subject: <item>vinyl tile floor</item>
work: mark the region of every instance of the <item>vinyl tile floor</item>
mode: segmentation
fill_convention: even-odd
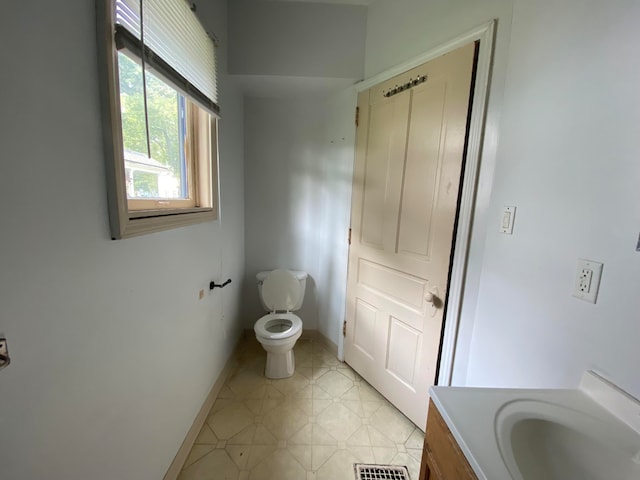
[[[235,355],[233,371],[222,388],[184,465],[178,480],[355,480],[354,463],[370,463],[403,465],[407,467],[412,480],[418,480],[424,434],[345,363],[341,363],[317,340],[300,338],[295,347],[296,371],[289,379],[270,380],[263,377],[266,354],[254,337],[243,341]]]

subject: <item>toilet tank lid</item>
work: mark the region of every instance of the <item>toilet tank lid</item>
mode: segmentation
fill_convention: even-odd
[[[306,272],[302,271],[294,270],[290,270],[290,271],[298,280],[302,280],[306,279],[308,275]],[[261,282],[264,281],[271,271],[271,270],[267,271],[262,271],[257,273],[256,276],[257,280]]]

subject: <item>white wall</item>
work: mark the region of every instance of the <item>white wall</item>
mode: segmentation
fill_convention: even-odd
[[[341,340],[342,324],[345,318],[348,253],[348,230],[350,223],[352,183],[355,137],[354,111],[357,101],[357,97],[353,89],[347,89],[330,96],[326,99],[327,113],[324,119],[324,142],[325,148],[318,160],[323,166],[323,180],[317,207],[319,214],[319,222],[315,230],[321,234],[318,244],[318,270],[316,275],[317,283],[325,287],[318,294],[319,308],[319,317],[318,330],[328,339],[340,346]]]
[[[353,118],[355,103],[352,92],[344,92],[327,97],[311,98],[270,99],[250,98],[245,101],[245,137],[246,271],[246,309],[247,329],[262,314],[255,285],[255,272],[280,267],[307,271],[310,275],[304,305],[299,313],[306,329],[318,330],[337,344],[340,325],[344,316],[344,294],[346,286],[347,232],[349,222],[351,179],[353,161],[352,148],[354,135]]]
[[[310,274],[303,308],[299,313],[307,330],[317,330],[336,343],[344,315],[344,298],[346,287],[347,247],[346,240],[349,221],[351,180],[353,160],[355,94],[347,88],[363,77],[365,56],[364,52],[367,8],[363,6],[279,1],[234,0],[229,6],[230,70],[246,94],[245,119],[246,267],[243,316],[247,329],[264,313],[259,303],[255,279],[256,271],[278,267],[305,270]]]
[[[347,90],[333,97],[314,95],[315,100],[301,100],[302,83],[309,84],[308,91],[316,89],[310,79],[302,79],[288,100],[275,86],[263,87],[259,94],[278,96],[270,100],[252,98],[246,101],[246,159],[246,280],[244,317],[248,328],[261,313],[254,284],[255,271],[279,266],[308,269],[314,278],[301,314],[305,321],[305,328],[317,328],[336,344],[344,314],[345,281],[347,252],[335,247],[343,245],[350,212],[350,178],[353,161],[353,122],[354,92]],[[471,292],[477,291],[485,230],[484,219],[489,201],[508,44],[511,7],[511,0],[473,1],[452,3],[415,1],[378,2],[368,9],[366,38],[365,77],[369,77],[420,54],[494,18],[499,18],[491,102],[488,108],[486,142],[483,161],[487,168],[480,179],[472,253],[476,252],[470,265],[467,283],[470,287],[462,315],[469,319],[460,328],[456,379],[464,380],[475,310],[475,297]],[[283,75],[291,71],[304,72],[304,62],[295,55],[276,55],[275,60],[289,62],[281,71],[252,68],[256,74]],[[257,45],[264,35],[245,34],[241,38],[246,45]],[[344,146],[337,155],[329,138],[345,138]],[[232,26],[239,22],[245,1],[233,8],[237,16],[232,15]],[[237,61],[257,66],[250,58],[256,53],[246,46],[246,58]],[[282,34],[282,41],[293,49],[298,39]],[[340,164],[341,173],[337,176],[329,174],[333,164]],[[336,132],[323,139],[318,135],[328,128]],[[301,206],[291,208],[292,190]],[[336,223],[326,226],[324,216]],[[265,8],[274,2],[257,2]],[[304,10],[310,6],[301,4],[294,7]],[[326,168],[325,173],[318,175],[317,168]],[[237,34],[233,26],[232,47]],[[321,272],[335,272],[333,278]],[[313,225],[301,230],[298,225]],[[278,21],[288,20],[282,15]],[[251,85],[251,92],[259,90]],[[270,53],[282,53],[277,49]],[[264,75],[259,80],[264,84]]]
[[[467,366],[475,315],[477,292],[479,288],[487,223],[496,220],[488,215],[496,157],[497,144],[500,134],[501,115],[509,44],[512,9],[512,0],[456,0],[452,2],[413,0],[399,0],[393,2],[377,1],[370,7],[367,23],[367,34],[365,74],[368,78],[389,68],[427,52],[493,19],[497,20],[494,56],[486,115],[484,140],[474,213],[467,270],[453,375],[453,383],[459,385],[466,384]]]
[[[109,240],[96,57],[94,2],[82,0],[28,0],[5,4],[0,19],[0,104],[0,124],[2,235],[0,242],[0,332],[7,336],[13,364],[0,372],[0,476],[6,480],[46,479],[160,479],[164,474],[235,343],[241,325],[237,318],[243,266],[243,225],[242,102],[232,85],[222,77],[221,171],[222,220],[122,241]],[[199,9],[224,42],[224,1],[211,1]],[[198,292],[210,279],[234,278],[231,286],[198,300]]]
[[[281,1],[234,0],[229,3],[230,73],[234,74],[361,79],[363,74],[366,16],[367,8],[362,6]]]
[[[638,350],[640,297],[633,290],[640,282],[640,254],[634,252],[640,214],[637,193],[640,165],[637,160],[640,98],[637,94],[640,65],[634,47],[640,41],[640,4],[624,0],[607,2],[568,0],[563,2],[515,0],[512,27],[509,1],[484,1],[428,2],[405,0],[396,2],[375,2],[368,18],[366,72],[368,77],[495,16],[499,19],[493,76],[471,249],[469,270],[454,378],[457,384],[505,386],[576,386],[582,371],[594,367],[636,396],[640,395],[640,380],[634,367],[640,363]],[[571,297],[576,266],[579,256],[605,263],[598,305],[591,305]],[[497,233],[501,205],[518,205],[513,237]]]
[[[636,47],[640,42],[640,3],[633,1],[617,0],[604,3],[599,1],[529,2],[518,0],[515,5],[501,136],[490,218],[496,220],[502,204],[518,205],[514,236],[500,236],[493,225],[489,228],[468,375],[469,384],[575,386],[583,369],[595,368],[633,394],[640,397],[640,379],[636,366],[640,364],[640,327],[639,316],[640,254],[634,251],[640,224],[640,205],[638,201],[640,102],[638,91],[640,64]],[[578,257],[604,262],[604,268],[598,303],[594,306],[571,297]]]

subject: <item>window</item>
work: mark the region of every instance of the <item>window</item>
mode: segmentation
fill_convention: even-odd
[[[217,126],[218,116],[215,50],[214,42],[205,32],[186,0],[98,0],[98,33],[103,105],[110,223],[112,238],[123,238],[210,220],[217,218]]]

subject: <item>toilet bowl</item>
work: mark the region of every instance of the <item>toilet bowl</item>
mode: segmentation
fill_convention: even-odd
[[[294,345],[302,333],[302,320],[296,315],[291,313],[291,309],[299,309],[302,304],[307,275],[303,272],[294,272],[286,270],[276,270],[269,272],[260,272],[257,276],[259,283],[259,292],[262,303],[270,313],[260,318],[254,325],[254,330],[257,339],[267,353],[265,369],[265,377],[274,379],[285,378],[293,375],[295,368]]]

